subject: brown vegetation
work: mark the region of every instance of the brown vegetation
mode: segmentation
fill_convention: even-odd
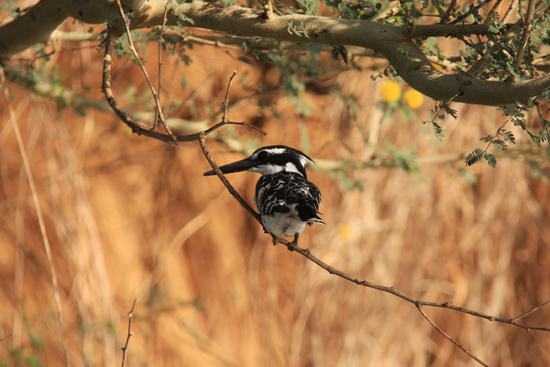
[[[64,321],[72,364],[119,366],[127,328],[127,313],[137,297],[127,366],[459,366],[476,364],[429,325],[412,305],[392,296],[358,286],[335,277],[282,246],[273,247],[259,225],[231,198],[217,178],[201,176],[209,168],[196,141],[175,146],[134,135],[112,114],[88,110],[84,118],[10,83],[9,87],[38,190],[59,281]],[[477,175],[477,183],[467,183],[458,171],[464,162],[423,166],[416,175],[393,167],[350,172],[351,178],[364,181],[364,190],[345,191],[327,172],[310,170],[309,177],[323,192],[322,216],[328,225],[308,228],[300,238],[300,245],[333,266],[355,276],[399,289],[418,298],[446,302],[502,317],[514,317],[550,298],[550,194],[548,184],[533,178],[522,160],[499,159],[496,170],[482,163],[468,169]],[[342,72],[333,82],[340,84],[344,95],[357,95],[360,114],[355,122],[342,102],[331,95],[306,92],[302,98],[317,108],[309,118],[298,117],[285,96],[279,95],[280,119],[262,116],[254,101],[231,110],[231,119],[258,123],[269,135],[264,138],[251,129],[233,128],[240,139],[261,138],[262,145],[283,144],[300,148],[298,121],[305,121],[311,142],[310,157],[324,159],[368,159],[374,152],[357,129],[380,134],[371,138],[383,149],[385,140],[403,150],[414,144],[421,157],[468,151],[480,146],[479,137],[492,133],[504,122],[499,111],[488,107],[457,105],[459,119],[444,122],[445,139],[442,145],[419,122],[429,118],[429,102],[425,102],[417,121],[401,122],[399,116],[383,119],[377,106],[379,81],[371,81],[372,70]],[[48,263],[6,103],[3,98],[0,131],[0,286],[0,339],[12,334],[0,344],[1,362],[15,366],[15,355],[36,358],[45,366],[62,366],[64,358]],[[444,330],[491,366],[541,366],[550,364],[550,334],[494,323],[448,310],[424,309]],[[185,99],[199,86],[192,103],[179,112],[181,117],[200,119],[208,117],[207,104],[221,104],[229,76],[235,68],[255,87],[260,79],[277,80],[276,72],[267,67],[252,68],[236,60],[237,52],[196,45],[194,62],[189,68],[169,57],[164,57],[165,92]],[[59,44],[49,67],[57,63],[65,85],[76,91],[92,85],[90,96],[100,99],[101,56],[88,47],[64,53],[70,46]],[[130,84],[142,91],[147,89],[138,69],[128,61],[114,60],[114,92],[121,96]],[[227,176],[243,196],[250,201],[258,175],[246,173]],[[242,157],[209,139],[209,149],[220,165]],[[548,326],[550,309],[543,309],[525,318],[528,325]],[[251,94],[236,79],[231,96],[233,102]],[[147,53],[148,67],[155,65],[155,52]],[[178,82],[186,77],[190,88],[184,90]],[[518,144],[527,143],[526,136],[518,132]]]

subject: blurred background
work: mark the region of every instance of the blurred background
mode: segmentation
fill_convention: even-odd
[[[201,176],[210,168],[197,142],[170,145],[134,134],[100,103],[92,109],[93,101],[102,101],[101,84],[102,57],[97,42],[56,42],[42,53],[56,52],[42,59],[21,53],[10,65],[56,76],[43,85],[7,82],[35,182],[56,269],[69,357],[73,366],[120,366],[128,325],[127,314],[136,298],[127,366],[472,366],[477,364],[432,328],[414,306],[396,297],[356,285],[332,275],[282,245],[274,247],[257,222],[232,198],[217,178]],[[238,71],[230,96],[230,120],[248,122],[268,132],[267,137],[245,127],[226,127],[206,141],[217,164],[231,163],[263,145],[284,144],[304,151],[318,163],[307,175],[323,192],[322,217],[328,225],[307,228],[299,243],[325,262],[353,276],[395,288],[418,299],[446,302],[504,318],[514,317],[550,299],[550,192],[547,180],[548,160],[526,135],[509,124],[518,141],[509,154],[498,154],[496,169],[483,162],[466,168],[463,157],[473,149],[487,146],[478,139],[494,132],[507,120],[497,108],[452,104],[459,117],[440,120],[444,138],[439,142],[430,124],[434,104],[397,79],[380,78],[385,61],[357,57],[353,69],[321,52],[324,77],[306,79],[299,97],[290,97],[281,88],[282,72],[243,53],[242,48],[220,47],[198,43],[184,51],[194,62],[163,53],[161,97],[177,131],[199,130],[217,121],[231,72]],[[0,366],[63,366],[65,361],[49,265],[6,99],[0,98],[0,340]],[[426,313],[454,339],[491,366],[547,366],[550,362],[550,334],[496,323],[448,310],[425,308]],[[135,111],[152,111],[150,93],[139,68],[126,57],[113,59],[113,90],[120,104]],[[226,176],[250,204],[258,174],[244,173]],[[155,86],[158,80],[156,43],[149,43],[144,57]],[[533,326],[550,326],[550,308],[531,313],[522,323]],[[80,101],[60,92],[69,90],[81,97]],[[74,31],[79,25],[65,25],[63,31]],[[527,116],[530,124],[537,124],[537,116]]]

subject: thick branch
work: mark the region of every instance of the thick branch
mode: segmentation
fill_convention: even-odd
[[[442,31],[447,28],[449,35],[466,35],[485,30],[488,34],[487,25],[465,26],[456,26],[440,25],[416,27],[415,33],[407,34],[406,28],[371,22],[301,15],[280,16],[268,21],[261,18],[258,13],[250,9],[231,7],[220,7],[199,2],[194,2],[180,5],[177,10],[193,20],[196,27],[211,29],[244,36],[261,36],[299,43],[307,42],[357,46],[375,50],[384,56],[411,87],[436,100],[451,100],[464,103],[487,105],[503,105],[523,102],[542,93],[546,88],[550,87],[550,77],[532,80],[519,84],[504,82],[479,80],[464,74],[443,74],[435,70],[428,59],[412,41],[410,37],[415,37],[430,29]],[[305,31],[309,38],[289,31],[290,23],[300,31]],[[328,32],[328,38],[319,33],[324,31]]]
[[[468,25],[440,25],[418,26],[410,33],[403,27],[360,20],[353,20],[311,16],[296,14],[276,17],[266,20],[260,12],[247,8],[221,6],[207,2],[196,1],[178,6],[174,12],[194,20],[193,27],[205,28],[242,36],[264,37],[297,43],[312,43],[355,46],[374,50],[384,56],[410,86],[433,99],[493,106],[522,103],[543,93],[550,85],[550,76],[520,83],[480,80],[463,73],[451,74],[442,74],[433,68],[430,61],[413,42],[412,38],[431,36],[450,36],[455,37],[490,33],[486,24]],[[44,34],[32,38],[30,34],[40,35],[42,31],[36,32],[36,25],[30,28],[34,31],[19,32],[9,37],[5,28],[23,29],[20,23],[30,18],[27,14],[34,14],[35,22],[45,21],[45,14],[53,9],[44,9],[48,5],[56,5],[56,0],[43,0],[26,14],[0,29],[0,44],[4,44],[4,49],[0,50],[0,55],[10,55],[38,40],[48,39]],[[149,1],[146,5],[137,10],[131,24],[132,28],[140,28],[162,24],[164,19],[165,1]],[[178,25],[177,15],[170,11],[167,25]],[[56,21],[43,31],[48,33],[63,17],[58,15]]]
[[[38,43],[47,42],[54,31],[66,20],[69,15],[61,8],[57,6],[57,0],[43,0],[23,15],[0,27],[0,57],[10,56],[18,53]]]

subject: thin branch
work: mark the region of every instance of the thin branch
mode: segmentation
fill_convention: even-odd
[[[401,8],[405,11],[407,26],[407,33],[411,34],[414,30],[414,19],[411,15],[409,9],[407,5],[407,0],[400,0],[400,2]]]
[[[447,20],[450,16],[452,12],[456,6],[457,0],[451,0],[451,2],[448,7],[445,13],[441,19],[439,23],[440,24],[445,24]]]
[[[114,35],[109,30],[105,42],[105,50],[103,70],[103,76],[102,89],[105,95],[107,101],[111,108],[124,123],[131,129],[133,133],[150,137],[165,142],[169,143],[173,141],[172,137],[152,130],[149,125],[145,124],[134,119],[123,111],[117,103],[112,91],[111,82],[111,75],[112,57],[114,50]],[[174,135],[176,141],[181,142],[198,140],[199,136],[199,132],[195,134],[185,135]],[[221,122],[207,130],[211,132],[226,124]]]
[[[523,22],[524,29],[522,35],[517,53],[515,59],[515,65],[518,70],[520,69],[525,51],[526,46],[533,29],[531,22],[533,18],[535,11],[535,7],[536,3],[535,0],[529,0],[528,8],[526,18]]]
[[[11,334],[8,335],[2,339],[0,339],[0,342],[4,342],[6,340],[13,335]]]
[[[545,302],[542,304],[534,307],[530,310],[514,318],[510,319],[511,323],[515,323],[518,320],[529,315],[530,314],[542,308],[548,304],[550,303],[550,299],[549,301]]]
[[[199,142],[204,155],[214,171],[231,194],[261,225],[261,215],[254,210],[240,195],[232,186],[225,177],[212,157],[206,145],[206,138],[209,131],[209,130],[199,133]],[[225,98],[222,103],[223,103],[224,109],[222,119],[222,124],[227,124],[231,123],[228,116],[228,101],[230,89],[234,78],[238,72],[234,71],[230,78]],[[252,127],[251,125],[244,123],[232,123],[235,124],[243,124]],[[256,129],[266,135],[266,133],[256,128]]]
[[[494,0],[486,0],[481,3],[475,6],[470,6],[470,9],[465,13],[448,24],[450,25],[454,25],[462,21],[463,21],[469,16],[480,8],[484,6],[488,3]]]
[[[60,326],[64,352],[65,358],[65,366],[69,367],[70,363],[66,338],[62,316],[62,310],[57,279],[55,267],[53,262],[53,258],[41,209],[37,192],[29,162],[21,135],[15,112],[12,105],[3,67],[0,66],[0,81],[2,85],[4,94],[8,105],[9,113],[22,158],[25,170],[31,191],[39,225],[46,253],[52,279],[52,283],[54,290],[54,295],[57,312],[58,322]]]
[[[146,79],[154,99],[158,116],[163,126],[174,143],[177,144],[177,139],[172,133],[170,129],[167,125],[164,117],[160,103],[160,98],[158,93],[156,92],[143,63],[134,46],[128,21],[125,14],[120,0],[116,0],[124,25],[128,40],[129,44],[129,48],[140,67]],[[152,128],[153,132],[156,127],[156,118],[155,120],[155,124]],[[160,64],[159,66],[159,74],[160,72]],[[159,82],[160,84],[160,77]]]
[[[128,316],[129,321],[128,322],[128,330],[126,342],[124,346],[120,349],[123,351],[122,362],[121,367],[125,367],[125,365],[127,357],[127,352],[129,344],[130,339],[134,334],[131,329],[132,323],[132,318],[137,299],[134,299],[133,305],[131,310],[129,311]]]
[[[225,177],[212,157],[206,145],[206,133],[200,133],[199,142],[204,155],[207,160],[216,174],[228,190],[231,195],[261,224],[261,215],[254,210],[240,195],[233,187]]]
[[[161,98],[162,76],[161,70],[162,68],[162,39],[164,30],[167,20],[168,6],[171,0],[167,0],[165,6],[165,10],[163,16],[163,21],[159,31],[158,42],[158,94],[159,104]],[[158,107],[156,112],[154,122],[152,129],[153,131],[156,129],[159,116]]]
[[[421,305],[417,304],[417,308],[422,315],[431,325],[433,327],[438,331],[446,338],[462,350],[469,356],[482,365],[486,367],[490,367],[482,361],[477,357],[466,349],[463,345],[460,344],[449,336],[449,335],[430,319],[427,314],[423,311],[423,309]]]

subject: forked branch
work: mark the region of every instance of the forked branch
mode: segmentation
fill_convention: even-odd
[[[186,142],[199,140],[200,136],[204,134],[207,135],[225,125],[239,125],[253,128],[265,135],[266,133],[255,127],[245,122],[234,122],[225,117],[217,124],[202,132],[188,135],[173,135],[160,133],[156,131],[149,125],[136,120],[124,112],[120,107],[113,94],[111,83],[111,77],[112,59],[114,51],[114,47],[115,35],[110,29],[105,40],[105,50],[103,66],[103,76],[102,89],[105,95],[107,102],[118,117],[123,122],[131,129],[133,133],[153,138],[167,143],[176,142]],[[231,85],[232,81],[236,74],[236,70],[230,78],[229,88]],[[227,104],[224,104],[224,116],[227,116]]]

